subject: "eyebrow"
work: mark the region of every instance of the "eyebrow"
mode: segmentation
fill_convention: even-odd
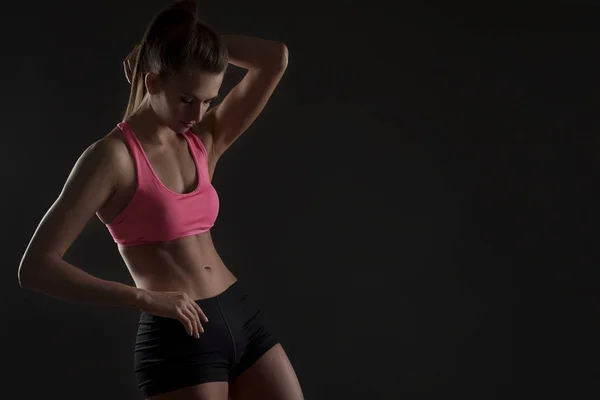
[[[185,92],[185,91],[181,93],[187,96],[191,97],[197,100],[199,100],[198,97],[188,92]],[[211,101],[215,99],[220,95],[218,94],[213,97],[203,100],[206,101]]]

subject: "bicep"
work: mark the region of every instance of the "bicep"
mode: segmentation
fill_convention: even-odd
[[[116,185],[114,160],[107,145],[97,142],[88,148],[77,161],[70,174],[60,194],[41,220],[29,244],[24,258],[36,258],[50,254],[56,254],[62,257],[99,208],[110,198]]]
[[[243,133],[250,127],[263,110],[280,81],[287,67],[287,63],[284,63],[248,71],[245,76],[227,95],[220,104],[211,110],[213,121],[211,129],[214,140],[215,153],[220,155]]]

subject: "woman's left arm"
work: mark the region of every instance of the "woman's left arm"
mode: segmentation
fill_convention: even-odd
[[[212,137],[213,146],[213,153],[218,157],[254,122],[265,106],[277,86],[287,67],[288,57],[288,50],[285,44],[279,42],[243,36],[223,35],[222,37],[228,49],[230,63],[241,68],[247,69],[245,76],[226,96],[221,103],[209,111],[205,117],[210,123],[208,129]]]

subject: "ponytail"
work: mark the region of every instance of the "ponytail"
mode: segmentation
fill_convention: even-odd
[[[143,42],[140,45],[134,65],[131,82],[129,99],[123,119],[127,119],[138,109],[142,102],[146,93],[145,82],[145,75],[143,66],[142,65],[146,46]]]
[[[129,99],[124,116],[125,120],[138,110],[147,94],[145,83],[145,77],[147,73],[153,73],[163,79],[179,72],[187,63],[191,63],[203,71],[210,73],[220,73],[224,72],[228,64],[227,48],[217,33],[200,21],[197,15],[197,6],[195,0],[178,0],[173,2],[156,15],[149,25],[139,46],[139,50],[133,68]]]

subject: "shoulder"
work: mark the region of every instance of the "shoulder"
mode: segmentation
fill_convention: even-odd
[[[132,163],[130,151],[122,131],[117,126],[113,130],[104,137],[93,144],[97,149],[98,155],[108,161],[121,166],[125,163]]]
[[[109,173],[115,176],[132,165],[132,162],[127,145],[120,129],[115,128],[104,137],[90,144],[83,152],[77,161],[76,168],[86,171],[88,174],[101,173]]]

